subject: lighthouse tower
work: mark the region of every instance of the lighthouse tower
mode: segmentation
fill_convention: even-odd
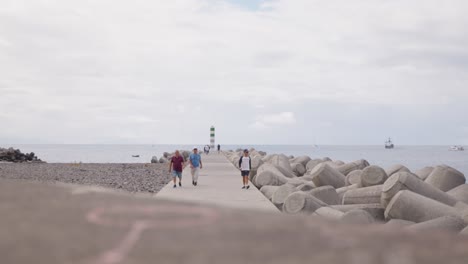
[[[215,127],[213,126],[211,126],[210,131],[210,148],[214,148],[215,146]]]

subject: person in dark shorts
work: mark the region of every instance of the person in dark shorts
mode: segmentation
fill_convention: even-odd
[[[175,152],[175,155],[171,158],[169,168],[169,172],[170,174],[172,170],[173,178],[174,185],[173,188],[176,188],[176,178],[179,178],[179,185],[181,188],[182,184],[181,182],[182,178],[182,173],[184,165],[184,161],[185,163],[183,156],[181,156],[179,151],[177,149]]]
[[[239,163],[239,167],[241,171],[242,181],[243,179],[243,185],[242,189],[248,189],[250,188],[249,183],[249,176],[251,168],[251,159],[249,155],[249,152],[246,148],[243,152],[244,155],[240,158]]]

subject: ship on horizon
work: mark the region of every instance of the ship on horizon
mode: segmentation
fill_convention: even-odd
[[[391,139],[392,138],[388,138],[388,139],[385,143],[385,148],[388,149],[393,149],[394,147],[394,145]]]

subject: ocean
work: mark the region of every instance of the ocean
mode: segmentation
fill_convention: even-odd
[[[403,164],[413,171],[423,167],[444,164],[451,166],[468,176],[468,151],[449,151],[449,146],[397,146],[393,149],[386,149],[382,146],[326,146],[304,145],[222,145],[223,150],[242,148],[254,148],[271,154],[276,153],[281,153],[294,156],[307,155],[313,158],[329,157],[333,160],[340,160],[348,162],[364,158],[371,164],[386,168],[395,164]],[[0,146],[17,148],[24,152],[33,152],[41,159],[49,163],[148,163],[153,156],[161,157],[164,152],[172,152],[176,149],[189,150],[195,145],[49,145],[14,144]],[[203,149],[203,145],[198,145],[199,149]],[[138,158],[131,157],[139,154]]]

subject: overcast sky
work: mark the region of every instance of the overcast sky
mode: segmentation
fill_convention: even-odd
[[[118,143],[179,144],[209,143],[209,126],[216,125],[218,143],[225,144],[381,144],[390,136],[398,144],[468,144],[468,0],[275,0],[153,0],[0,0],[0,143]]]

